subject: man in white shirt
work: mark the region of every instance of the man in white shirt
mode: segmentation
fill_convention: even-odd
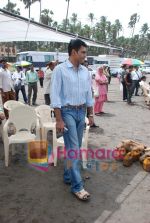
[[[138,91],[139,87],[139,83],[142,76],[141,72],[139,71],[139,67],[137,66],[135,67],[134,68],[134,69],[131,74],[132,76],[132,93],[133,95],[135,90],[135,96],[139,96]]]
[[[2,66],[1,70],[0,71],[0,88],[2,100],[3,105],[6,101],[10,100],[14,100],[16,99],[14,90],[12,80],[10,71],[7,69],[8,67],[7,63],[5,59],[1,59],[0,62]],[[7,120],[8,118],[8,112],[5,108],[4,111],[5,114]]]
[[[14,81],[14,86],[16,94],[16,99],[18,102],[19,98],[19,91],[21,90],[25,104],[27,104],[27,98],[25,88],[25,82],[26,78],[24,72],[23,72],[21,67],[17,67],[16,70],[17,68],[16,72],[14,72],[12,76],[12,80]]]
[[[46,105],[50,105],[50,86],[51,82],[52,72],[54,69],[56,65],[56,62],[54,61],[52,61],[48,63],[47,66],[44,76],[44,95],[45,103]]]

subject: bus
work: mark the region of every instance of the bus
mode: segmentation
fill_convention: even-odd
[[[98,56],[87,56],[87,60],[90,68],[91,67],[93,69],[97,69],[97,67],[101,67],[100,66],[105,64],[109,66],[109,60],[107,58],[103,58],[103,59]]]
[[[55,61],[58,60],[58,63],[61,63],[65,61],[68,57],[68,53],[54,52],[50,52],[34,51],[27,51],[23,52],[17,53],[16,60],[17,62],[22,61],[26,61],[30,62],[34,65],[35,69],[36,69],[40,68],[38,67],[45,68],[47,63],[51,61]]]

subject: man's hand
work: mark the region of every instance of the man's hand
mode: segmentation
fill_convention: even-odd
[[[89,121],[89,125],[92,126],[94,124],[94,120],[93,117],[88,117]]]
[[[63,132],[64,130],[65,125],[62,119],[61,114],[60,108],[55,108],[54,111],[56,119],[56,128],[57,132]]]
[[[64,132],[64,129],[65,125],[63,121],[64,120],[59,120],[61,121],[56,121],[56,128],[57,132]]]

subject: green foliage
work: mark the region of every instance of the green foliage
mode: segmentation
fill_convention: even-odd
[[[18,4],[15,4],[9,1],[8,3],[3,9],[10,12],[15,14],[20,15],[20,9],[19,8],[15,9],[17,5]]]

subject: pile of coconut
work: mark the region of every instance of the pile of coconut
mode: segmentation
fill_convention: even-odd
[[[145,145],[141,143],[133,141],[134,140],[130,140],[126,139],[128,140],[124,140],[117,146],[116,151],[117,149],[119,156],[115,159],[123,161],[123,165],[127,167],[131,166],[134,162],[139,161],[142,165],[145,171],[146,171],[150,172],[150,147],[148,147]]]

